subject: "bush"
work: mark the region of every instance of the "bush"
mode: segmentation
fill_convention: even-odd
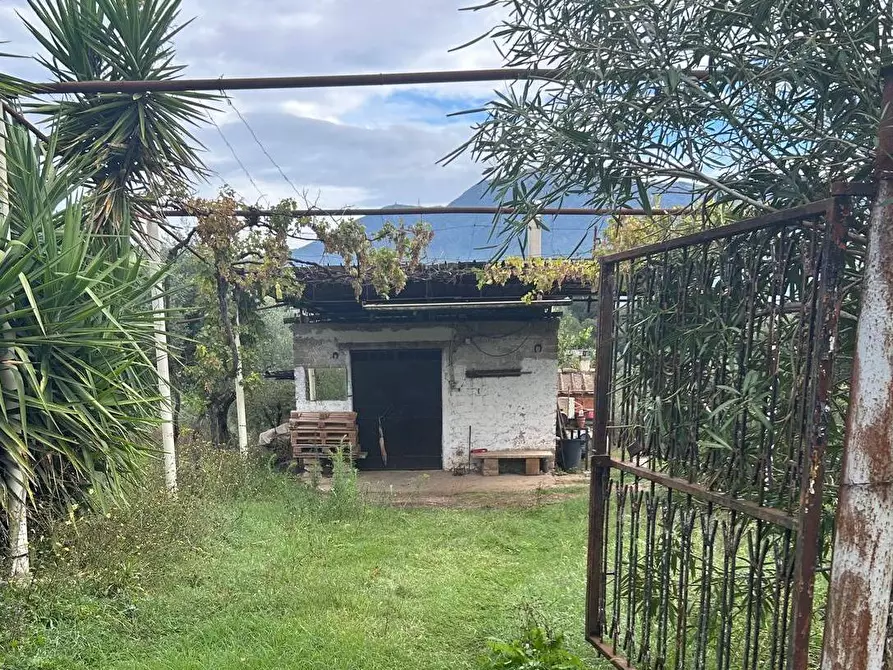
[[[140,481],[125,488],[120,498],[113,501],[89,500],[86,505],[70,504],[66,515],[42,522],[44,531],[35,543],[36,574],[39,581],[72,579],[96,595],[109,595],[127,590],[140,590],[143,583],[161,575],[166,567],[186,554],[198,550],[207,538],[214,534],[225,520],[211,501],[249,496],[258,489],[258,469],[243,462],[237,454],[212,448],[205,443],[183,441],[180,446],[178,464],[179,494],[171,497],[161,485],[162,477],[158,462],[149,463]]]
[[[8,161],[9,211],[0,221],[0,326],[4,363],[0,365],[2,420],[0,435],[0,512],[27,508],[32,517],[47,510],[57,511],[71,501],[88,505],[98,494],[85,494],[91,488],[115,495],[136,479],[153,447],[153,435],[157,420],[157,374],[154,361],[145,353],[155,348],[152,291],[159,279],[129,247],[124,236],[120,245],[96,233],[95,203],[82,198],[79,168],[57,168],[52,141],[49,150],[34,144],[22,128],[11,126],[6,156]],[[24,504],[18,504],[13,482],[25,488]]]

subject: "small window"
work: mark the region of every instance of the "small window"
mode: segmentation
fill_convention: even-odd
[[[345,367],[334,367],[330,368],[311,368],[307,370],[307,399],[311,401],[343,401],[348,399],[347,376],[347,371]]]

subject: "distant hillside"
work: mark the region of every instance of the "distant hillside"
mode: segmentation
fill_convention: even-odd
[[[456,214],[436,214],[423,217],[415,216],[397,217],[408,224],[423,219],[433,227],[434,237],[427,253],[426,262],[465,261],[485,261],[491,258],[499,245],[498,233],[502,226],[499,221],[491,238],[494,223],[492,215]],[[589,256],[592,248],[593,224],[601,228],[606,218],[572,215],[543,216],[543,221],[548,230],[542,230],[542,250],[544,256]],[[482,181],[470,188],[448,205],[453,206],[495,206],[499,204],[487,190],[487,183]],[[339,263],[338,259],[325,257],[321,243],[314,242],[295,251],[295,258],[321,263]],[[690,203],[691,197],[684,193],[663,195],[660,206],[667,207],[683,206]],[[367,216],[360,219],[369,232],[379,230],[388,216]],[[587,207],[585,195],[565,197],[562,207]],[[520,243],[516,239],[508,250],[508,255],[521,255]]]

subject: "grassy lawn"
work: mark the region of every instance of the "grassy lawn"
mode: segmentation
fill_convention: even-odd
[[[106,550],[57,562],[47,560],[44,575],[28,594],[1,594],[1,668],[165,668],[450,669],[475,667],[489,636],[508,637],[519,633],[525,608],[532,608],[557,630],[566,632],[569,645],[595,664],[595,657],[582,640],[586,534],[586,499],[580,492],[559,501],[519,508],[449,509],[386,507],[366,503],[348,512],[333,513],[318,495],[283,477],[267,475],[246,494],[204,497],[160,533],[176,533],[178,523],[198,535],[179,549],[148,551],[139,544],[169,511],[142,510],[136,532],[129,517],[121,523],[120,540],[103,533],[116,533],[114,519],[96,522],[64,551],[89,553],[88,537],[101,538]]]

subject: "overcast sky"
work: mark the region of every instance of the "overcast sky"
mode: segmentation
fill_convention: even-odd
[[[480,179],[481,167],[464,158],[444,168],[435,162],[471,135],[468,117],[448,119],[447,113],[473,108],[490,99],[494,90],[506,84],[492,83],[291,91],[232,92],[233,103],[292,183],[321,207],[388,205],[397,202],[409,204],[445,204]],[[451,54],[451,49],[485,32],[500,18],[492,11],[458,11],[472,0],[183,0],[181,19],[196,18],[176,38],[178,59],[188,66],[185,77],[302,75],[483,68],[503,65],[498,53],[488,40]],[[296,193],[261,150],[234,110],[224,102],[215,118],[239,160],[235,159],[216,129],[209,124],[197,134],[208,149],[205,161],[218,176],[203,191],[228,183],[249,202],[269,203]],[[25,0],[0,0],[0,41],[7,41],[0,50],[21,54],[35,54],[38,46],[22,27],[16,11],[28,15]],[[3,70],[31,79],[48,79],[39,66],[29,61],[5,60]],[[243,162],[255,185],[238,163]]]

